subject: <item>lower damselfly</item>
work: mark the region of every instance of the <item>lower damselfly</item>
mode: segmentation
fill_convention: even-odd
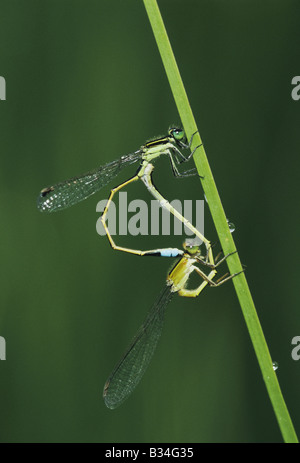
[[[234,252],[227,255],[214,264],[207,263],[207,256],[201,256],[199,245],[191,245],[189,241],[186,241],[183,246],[183,250],[175,248],[159,249],[151,251],[154,255],[166,257],[180,257],[180,259],[167,276],[166,283],[143,323],[129,347],[110,375],[104,386],[103,398],[107,407],[113,409],[122,404],[134,390],[140,381],[147,368],[155,350],[162,331],[166,309],[172,298],[176,293],[180,296],[193,298],[198,296],[206,286],[217,287],[239,274],[238,273],[227,276],[227,273],[217,281],[212,281],[217,272],[216,268]],[[190,275],[195,271],[201,278],[201,283],[194,289],[187,289],[187,285]],[[207,274],[199,268],[199,263],[210,269],[208,276]]]

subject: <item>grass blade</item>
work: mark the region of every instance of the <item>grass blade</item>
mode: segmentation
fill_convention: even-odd
[[[257,358],[272,406],[285,442],[298,442],[297,436],[282,394],[269,351],[247,282],[245,274],[242,274],[232,280],[234,285],[248,330]],[[167,34],[156,0],[143,0],[169,82],[188,140],[198,130],[196,124]],[[201,181],[209,206],[210,210],[224,253],[226,254],[236,250],[235,244],[227,222],[226,217],[203,146],[196,151],[194,158],[199,174],[203,177]],[[229,257],[227,263],[231,273],[239,272],[243,269],[237,252]],[[193,147],[202,143],[199,133],[193,138]]]

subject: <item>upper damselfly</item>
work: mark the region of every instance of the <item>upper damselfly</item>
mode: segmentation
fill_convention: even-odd
[[[198,239],[199,243],[204,242],[207,250],[207,260],[212,266],[214,263],[210,242],[184,217],[164,198],[154,185],[152,178],[152,174],[154,167],[152,162],[162,155],[168,155],[174,176],[178,178],[190,176],[196,174],[195,169],[191,169],[183,172],[179,172],[177,165],[188,161],[199,146],[196,146],[186,157],[181,151],[181,149],[190,149],[194,135],[194,133],[188,143],[183,129],[176,127],[171,127],[168,132],[168,135],[149,141],[138,150],[117,160],[104,165],[93,171],[46,188],[41,191],[37,203],[38,209],[42,212],[55,212],[70,207],[94,194],[110,182],[125,167],[139,161],[140,165],[135,175],[128,180],[124,182],[112,189],[101,219],[105,230],[111,245],[115,249],[135,254],[144,255],[145,251],[139,251],[117,246],[114,242],[108,229],[106,222],[108,210],[114,195],[123,188],[140,179],[154,198],[159,201],[160,205],[167,210],[183,223],[185,227],[192,231]]]
[[[171,127],[166,136],[152,140],[146,143],[139,149],[131,154],[125,155],[117,160],[108,163],[92,171],[77,177],[72,178],[49,187],[45,188],[41,191],[37,201],[37,206],[40,211],[50,213],[65,209],[86,199],[104,187],[126,167],[139,161],[140,165],[137,174],[141,177],[148,164],[152,162],[157,158],[164,154],[169,156],[173,173],[177,177],[184,177],[196,174],[194,169],[180,173],[176,165],[189,161],[195,150],[184,156],[180,150],[190,148],[192,143],[193,135],[189,143],[187,142],[184,130],[176,127]]]

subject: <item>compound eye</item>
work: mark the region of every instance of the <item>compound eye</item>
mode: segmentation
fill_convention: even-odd
[[[172,130],[172,134],[175,140],[178,141],[182,141],[184,139],[185,135],[184,130],[182,129],[177,128],[173,128]]]

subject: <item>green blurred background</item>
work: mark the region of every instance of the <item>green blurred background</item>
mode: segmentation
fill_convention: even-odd
[[[151,365],[136,391],[118,410],[107,410],[101,398],[104,382],[159,293],[172,262],[161,259],[142,259],[112,251],[105,239],[96,234],[96,203],[109,195],[109,186],[96,196],[64,212],[47,216],[36,211],[36,198],[41,188],[81,173],[136,149],[149,137],[164,134],[170,124],[180,122],[142,1],[82,0],[0,0],[0,73],[7,82],[7,101],[0,101],[1,133],[1,280],[0,335],[7,339],[7,360],[0,362],[0,442],[281,442],[281,437],[231,282],[217,290],[207,289],[197,301],[175,297],[168,309],[163,335]],[[159,4],[227,216],[236,226],[234,237],[243,263],[247,265],[247,277],[273,360],[279,363],[277,375],[296,430],[300,430],[300,405],[299,398],[300,363],[291,359],[291,339],[300,334],[299,291],[299,148],[300,102],[291,100],[292,78],[299,74],[299,34],[300,6],[298,1],[190,1],[161,0]],[[167,158],[157,162],[154,178],[158,188],[170,199],[204,199],[199,181],[195,178],[179,181],[173,179]],[[181,246],[181,237],[126,237],[118,238],[122,245],[145,249],[160,246]],[[138,183],[128,190],[128,199],[151,199]],[[213,242],[217,237],[206,208],[205,233]],[[111,186],[133,174],[135,167],[127,169]]]

